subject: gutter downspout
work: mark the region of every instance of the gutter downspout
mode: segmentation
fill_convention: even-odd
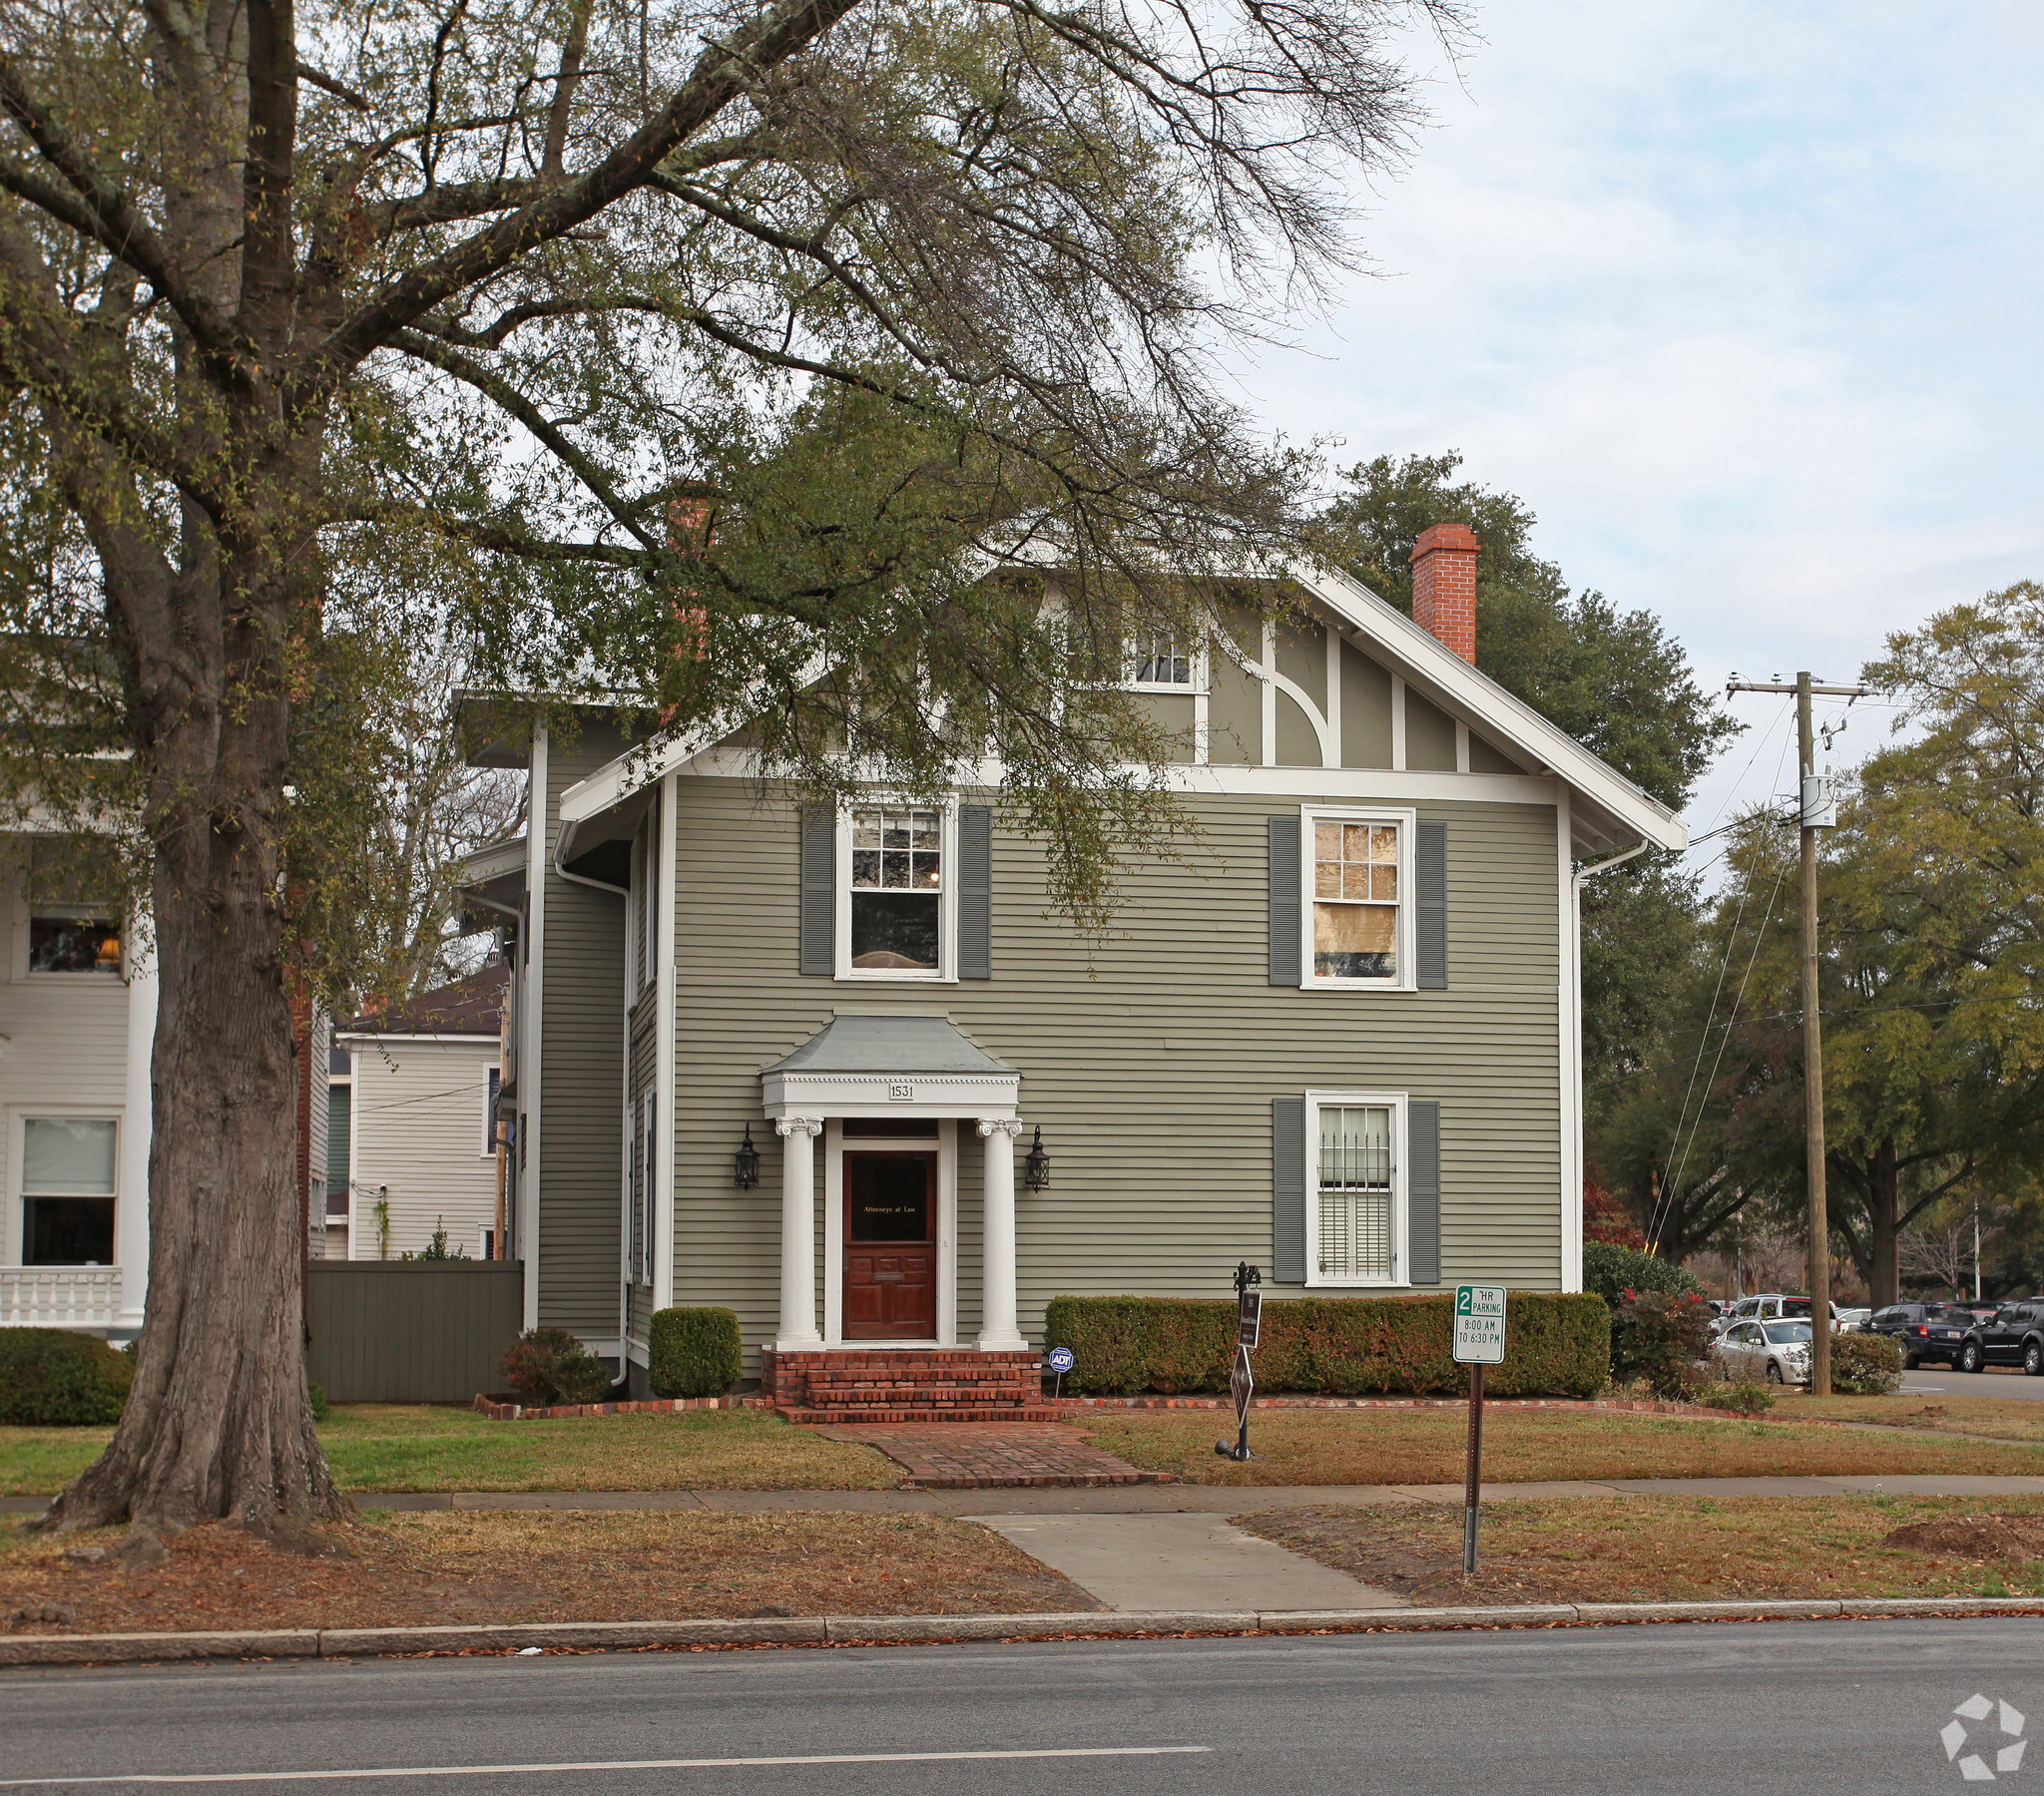
[[[1562,1288],[1569,1292],[1582,1290],[1583,1230],[1582,1198],[1584,1175],[1580,905],[1584,883],[1593,876],[1616,867],[1644,852],[1652,844],[1645,839],[1607,859],[1570,868],[1568,885],[1567,960],[1565,1001],[1563,1097],[1566,1114],[1564,1132],[1564,1228],[1562,1250]]]

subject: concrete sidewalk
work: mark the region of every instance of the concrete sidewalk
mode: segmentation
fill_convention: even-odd
[[[962,1516],[984,1515],[995,1501],[1003,1514],[1053,1515],[1184,1514],[1232,1515],[1258,1510],[1322,1505],[1364,1506],[1418,1501],[1459,1507],[1464,1494],[1460,1483],[1437,1485],[1244,1486],[1179,1485],[1059,1489],[845,1491],[841,1490],[585,1492],[351,1493],[363,1508],[395,1511],[494,1510],[708,1511],[735,1515],[824,1511],[866,1514],[917,1513]],[[1606,1499],[1630,1496],[1811,1496],[1849,1493],[1930,1496],[2044,1495],[2044,1476],[1864,1476],[1584,1481],[1484,1485],[1483,1499]],[[0,1514],[40,1514],[48,1497],[0,1497]]]

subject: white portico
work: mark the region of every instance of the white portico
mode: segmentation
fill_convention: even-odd
[[[982,1157],[980,1328],[971,1346],[981,1352],[1016,1352],[1026,1348],[1017,1323],[1014,1143],[1023,1125],[1016,1114],[1020,1076],[970,1042],[942,1017],[906,1015],[841,1016],[762,1076],[765,1116],[773,1122],[782,1144],[780,1299],[776,1354],[864,1347],[958,1349],[958,1161],[976,1146]],[[820,1308],[817,1289],[816,1154],[823,1153]]]

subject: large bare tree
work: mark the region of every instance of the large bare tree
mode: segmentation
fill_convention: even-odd
[[[825,786],[861,762],[928,789],[992,744],[1010,813],[1042,832],[1062,899],[1097,921],[1118,848],[1169,829],[1154,734],[1098,677],[1133,631],[1198,631],[1198,587],[1159,575],[1217,575],[1290,549],[1300,470],[1221,401],[1204,358],[1219,340],[1264,328],[1349,252],[1342,186],[1398,158],[1415,113],[1391,33],[1462,28],[1451,0],[5,0],[0,6],[0,376],[4,376],[11,791],[136,818],[161,964],[149,1307],[133,1398],[108,1452],[57,1501],[51,1526],[136,1525],[136,1541],[218,1517],[281,1538],[341,1512],[306,1411],[290,1164],[288,978],[334,976],[292,896],[329,889],[365,785],[353,745],[375,666],[423,625],[459,639],[492,685],[635,704],[650,732],[746,713],[768,764]],[[1057,606],[1036,602],[1045,562],[1064,569]]]

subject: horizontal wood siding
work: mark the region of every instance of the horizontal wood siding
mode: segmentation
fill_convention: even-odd
[[[467,1403],[477,1394],[504,1388],[497,1361],[521,1331],[523,1263],[368,1262],[329,1260],[311,1264],[306,1299],[306,1375],[334,1402]]]
[[[1052,1188],[1017,1192],[1020,1300],[1025,1334],[1039,1331],[1043,1303],[1058,1293],[1224,1294],[1237,1259],[1272,1263],[1272,1100],[1318,1087],[1400,1091],[1441,1102],[1442,1283],[1481,1277],[1521,1288],[1558,1288],[1560,1278],[1559,924],[1555,809],[1534,804],[1428,803],[1419,812],[1446,825],[1450,990],[1389,994],[1288,990],[1268,984],[1267,819],[1298,801],[1267,797],[1202,798],[1195,864],[1152,863],[1131,872],[1119,938],[1090,952],[1047,908],[1040,847],[997,833],[993,852],[993,979],[954,986],[853,985],[795,974],[798,880],[795,817],[739,780],[681,779],[678,926],[677,1301],[736,1307],[751,1346],[771,1335],[777,1312],[779,1141],[761,1118],[760,1072],[828,1024],[834,1012],[939,1014],[1021,1075],[1021,1115],[1043,1128]],[[981,1144],[968,1123],[960,1130],[960,1337],[976,1327]],[[758,1189],[733,1188],[730,1157],[750,1117],[764,1160]]]
[[[567,1328],[584,1338],[616,1339],[620,1318],[622,1150],[625,1066],[623,1032],[625,913],[623,895],[563,879],[552,869],[560,793],[624,751],[626,744],[616,730],[587,724],[572,742],[554,738],[548,752],[545,982],[541,1018],[543,1069],[539,1196],[539,1324]]]
[[[375,1205],[386,1189],[389,1212],[388,1259],[426,1249],[437,1227],[445,1227],[449,1246],[481,1258],[481,1232],[494,1222],[496,1161],[483,1153],[489,1073],[500,1064],[496,1038],[461,1040],[388,1037],[347,1043],[353,1055],[354,1235],[348,1251],[355,1260],[374,1260],[380,1255]]]

